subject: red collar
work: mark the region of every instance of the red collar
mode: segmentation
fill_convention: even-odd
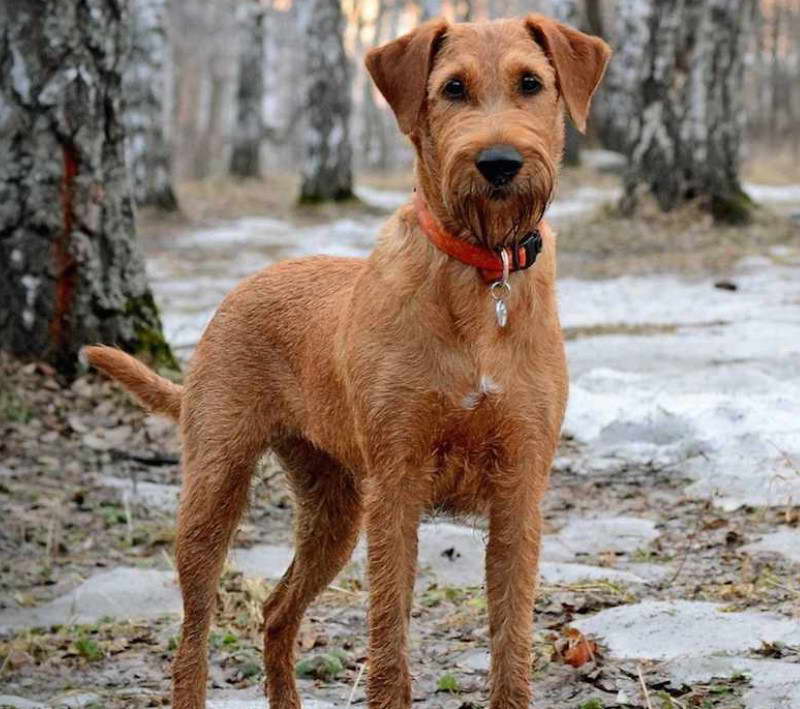
[[[425,235],[439,250],[465,264],[477,268],[485,282],[493,282],[502,279],[503,265],[501,254],[505,248],[509,258],[510,272],[523,270],[532,266],[542,248],[542,239],[538,228],[525,237],[516,249],[504,247],[496,251],[475,245],[455,236],[446,230],[429,210],[423,196],[417,190],[414,201],[417,219]]]

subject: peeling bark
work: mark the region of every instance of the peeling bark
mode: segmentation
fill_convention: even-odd
[[[165,211],[176,211],[178,206],[171,182],[170,155],[165,135],[164,98],[168,90],[166,76],[169,53],[166,30],[166,0],[135,0],[131,5],[130,29],[131,45],[123,76],[124,119],[126,132],[126,152],[131,177],[134,200],[137,205],[157,207]]]
[[[665,212],[689,200],[699,199],[718,221],[735,223],[747,221],[752,204],[742,189],[738,176],[744,104],[743,80],[745,45],[753,9],[753,0],[661,0],[648,3],[647,12],[632,13],[645,21],[632,24],[629,40],[632,46],[643,48],[629,95],[633,120],[622,210],[630,212],[635,208],[639,191],[649,189]]]
[[[124,158],[124,132],[121,120],[121,59],[126,56],[128,35],[126,3],[115,0],[82,0],[79,4],[57,0],[0,0],[0,304],[0,348],[21,356],[47,360],[68,376],[76,371],[80,346],[94,342],[115,343],[129,351],[148,354],[159,364],[175,365],[162,335],[158,313],[147,285],[143,261],[134,239],[133,209]]]
[[[237,116],[234,132],[230,171],[232,175],[243,178],[261,178],[260,149],[265,133],[265,128],[262,111],[264,95],[264,11],[259,2],[245,6],[242,28],[243,38],[240,58],[237,97]]]
[[[352,151],[350,139],[351,92],[350,85],[350,64],[343,45],[343,18],[339,0],[313,0],[305,26],[307,66],[307,125],[305,139],[305,152],[300,201],[307,203],[352,199]]]

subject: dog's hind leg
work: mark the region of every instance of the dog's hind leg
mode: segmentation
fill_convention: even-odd
[[[315,597],[328,586],[348,561],[356,544],[361,524],[362,506],[358,484],[353,475],[324,453],[302,441],[294,440],[277,445],[275,449],[285,466],[295,497],[295,554],[291,565],[264,605],[264,652],[266,676],[266,692],[272,709],[300,709],[301,705],[294,679],[294,645],[303,614]]]
[[[219,582],[229,544],[247,500],[250,481],[255,466],[264,449],[266,438],[263,418],[256,412],[246,412],[252,416],[224,416],[218,412],[226,410],[205,405],[191,408],[183,421],[184,445],[183,481],[177,531],[176,558],[183,598],[184,615],[180,645],[173,663],[173,709],[205,709],[207,666],[207,640]],[[193,411],[203,412],[193,417]]]

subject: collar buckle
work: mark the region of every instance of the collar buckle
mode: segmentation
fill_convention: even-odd
[[[543,242],[541,234],[539,230],[535,229],[526,236],[520,243],[518,248],[514,250],[513,259],[513,266],[514,270],[524,270],[533,266],[543,246]],[[524,263],[520,265],[520,253],[524,254]]]

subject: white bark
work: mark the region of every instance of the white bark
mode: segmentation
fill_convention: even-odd
[[[242,43],[240,56],[237,98],[237,116],[234,131],[231,161],[231,173],[237,177],[248,178],[257,178],[261,176],[260,149],[265,132],[263,116],[264,84],[264,11],[259,2],[251,2],[243,7],[241,25]]]
[[[313,0],[306,24],[307,123],[305,139],[305,155],[300,199],[304,202],[314,202],[352,198],[352,153],[349,131],[351,109],[350,66],[343,44],[343,19],[339,0]]]
[[[629,163],[623,207],[628,211],[635,207],[640,187],[647,186],[665,211],[691,199],[701,199],[718,219],[728,221],[746,220],[750,204],[740,186],[738,174],[743,114],[743,80],[745,44],[753,8],[751,0],[661,0],[650,2],[646,16],[642,12],[643,2],[632,2],[627,40],[630,46],[623,54],[623,65],[618,74],[631,84],[627,92],[621,92],[627,102],[625,108],[634,117],[630,132]]]
[[[177,210],[177,203],[171,183],[170,156],[165,136],[166,116],[163,104],[171,89],[167,79],[170,74],[167,67],[170,60],[166,28],[167,11],[166,0],[136,0],[131,3],[130,32],[132,40],[130,52],[123,78],[125,109],[124,117],[127,136],[126,151],[136,205],[155,206],[168,211]]]
[[[609,34],[606,39],[615,50],[601,86],[592,103],[593,123],[605,147],[625,153],[629,152],[633,129],[634,113],[637,109],[636,95],[640,88],[640,78],[647,47],[650,41],[650,27],[649,23],[651,0],[616,0],[614,11],[608,24]]]

